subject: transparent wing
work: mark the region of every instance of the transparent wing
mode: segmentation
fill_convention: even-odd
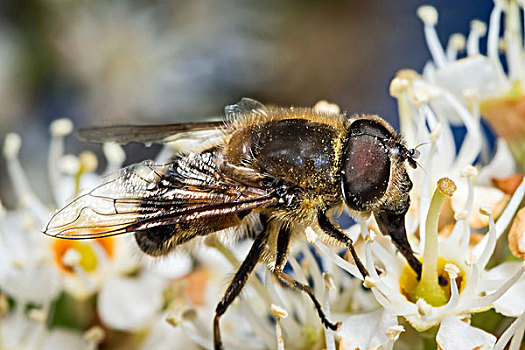
[[[274,193],[265,189],[246,185],[218,173],[217,162],[212,153],[204,153],[176,159],[172,164],[162,165],[145,162],[122,169],[117,176],[94,189],[81,195],[54,214],[45,228],[44,233],[54,237],[74,239],[97,238],[142,230],[154,227],[174,224],[235,213],[273,205],[278,202]]]

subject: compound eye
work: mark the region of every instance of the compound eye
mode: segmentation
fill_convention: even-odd
[[[376,200],[382,197],[388,186],[390,175],[390,161],[387,149],[381,141],[376,137],[368,135],[356,135],[349,137],[347,145],[343,155],[342,180],[343,195],[345,200],[349,207],[355,210],[362,211],[370,210]]]

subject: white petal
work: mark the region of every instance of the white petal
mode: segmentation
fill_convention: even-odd
[[[340,350],[368,349],[374,349],[392,342],[386,335],[388,329],[398,325],[397,318],[394,314],[382,308],[375,311],[351,316],[345,319],[337,333],[340,338]]]
[[[100,291],[98,302],[98,312],[103,322],[110,327],[121,330],[137,330],[147,326],[153,319],[155,315],[161,308],[163,301],[162,295],[163,287],[163,281],[153,276],[143,276],[139,278],[116,277],[107,281]]]
[[[9,314],[1,319],[2,324],[0,337],[2,349],[17,349],[22,348],[22,344],[34,342],[34,337],[38,325],[25,316],[22,312],[14,312]]]
[[[181,349],[196,350],[201,348],[189,338],[184,332],[183,327],[177,327],[175,328],[168,323],[165,319],[167,315],[162,315],[155,323],[147,337],[140,348],[143,349],[170,350],[175,347]]]
[[[517,317],[525,311],[525,279],[522,279],[512,286],[504,295],[494,302],[494,307],[496,311],[506,316],[513,317]],[[503,281],[511,277],[515,273],[521,269],[521,262],[507,262],[509,263],[504,263],[486,272],[484,277],[490,280],[499,280]]]
[[[444,350],[469,350],[483,348],[492,349],[496,341],[496,337],[480,329],[472,327],[455,316],[453,316],[442,321],[436,339],[438,346]]]
[[[502,178],[512,175],[516,173],[516,167],[515,163],[514,158],[511,153],[505,140],[501,138],[497,139],[496,153],[490,162],[490,163],[483,167],[477,177],[476,182],[480,185],[492,185],[492,178],[497,177]]]
[[[499,82],[497,71],[493,63],[486,57],[480,55],[461,59],[445,66],[435,71],[434,76],[436,84],[441,87],[446,89],[461,100],[465,89],[475,89],[481,99],[489,97],[499,89],[498,80]],[[462,121],[456,110],[443,99],[433,101],[432,106],[438,114],[444,115],[448,117],[451,123],[458,124],[462,124]]]
[[[22,261],[20,267],[11,265],[0,277],[0,284],[5,293],[18,299],[40,303],[52,300],[57,296],[61,289],[61,281],[57,270],[51,265],[35,261]]]

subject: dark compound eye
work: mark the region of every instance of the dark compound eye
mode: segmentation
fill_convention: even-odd
[[[362,120],[357,120],[353,122],[351,126],[350,135],[360,135],[367,134],[365,135],[375,136],[382,139],[388,139],[392,137],[392,134],[383,126],[377,122],[372,120],[364,119],[360,119]]]
[[[390,175],[390,161],[386,147],[381,140],[374,136],[364,134],[350,136],[343,154],[342,181],[343,196],[349,207],[355,210],[362,211],[370,210],[375,201],[381,197],[387,189]]]

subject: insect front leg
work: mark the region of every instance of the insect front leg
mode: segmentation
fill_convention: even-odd
[[[248,254],[236,273],[233,279],[227,289],[223,297],[216,307],[216,313],[214,319],[213,329],[214,337],[214,346],[215,350],[222,350],[223,348],[221,338],[219,323],[220,318],[226,311],[230,305],[239,294],[245,285],[249,277],[257,264],[266,244],[267,236],[267,232],[264,230],[258,234]]]
[[[292,277],[284,272],[283,269],[286,262],[286,257],[288,252],[291,234],[288,227],[282,226],[279,232],[277,242],[276,260],[273,272],[280,282],[286,286],[293,289],[297,289],[305,293],[309,296],[313,303],[324,326],[334,331],[338,329],[340,325],[339,322],[335,324],[328,321],[322,309],[320,304],[316,298],[311,287],[296,280]]]
[[[318,214],[318,223],[321,229],[327,234],[331,237],[344,244],[348,247],[356,265],[364,279],[365,278],[370,275],[358,256],[354,248],[352,239],[349,237],[331,222],[327,216],[325,211]]]

